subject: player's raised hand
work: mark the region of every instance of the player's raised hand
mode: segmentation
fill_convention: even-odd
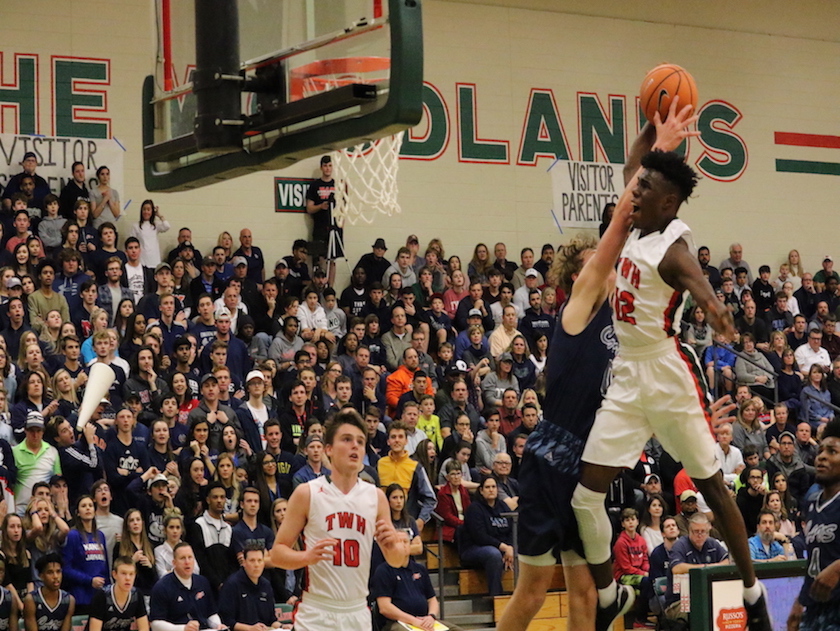
[[[729,395],[725,395],[712,403],[710,407],[712,412],[711,421],[712,428],[716,433],[720,426],[726,423],[733,423],[736,419],[731,414],[738,406],[734,403]]]
[[[325,538],[314,544],[311,548],[307,548],[306,553],[306,565],[313,565],[322,561],[334,559],[334,546],[338,545],[338,540],[333,538]]]
[[[696,137],[700,135],[699,131],[690,129],[697,121],[699,117],[692,114],[693,106],[689,104],[678,110],[679,95],[676,95],[671,102],[669,113],[665,121],[662,121],[658,111],[655,113],[654,120],[656,131],[656,141],[653,148],[665,151],[672,151],[678,148],[684,139],[691,137]]]

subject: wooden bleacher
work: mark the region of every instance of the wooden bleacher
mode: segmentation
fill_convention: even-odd
[[[559,592],[548,592],[545,602],[528,627],[528,631],[567,631],[568,603],[568,594],[564,591]],[[497,596],[494,600],[494,620],[498,623],[502,615],[512,596]]]

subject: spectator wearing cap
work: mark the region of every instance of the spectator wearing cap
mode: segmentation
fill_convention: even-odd
[[[244,437],[254,452],[265,449],[265,423],[272,418],[278,418],[279,410],[273,405],[274,399],[270,408],[266,403],[264,397],[266,390],[265,375],[259,370],[253,370],[248,373],[245,382],[248,398],[235,412],[243,431]]]
[[[806,494],[813,481],[814,475],[814,469],[804,463],[796,448],[796,437],[791,431],[784,431],[778,437],[778,451],[772,455],[765,465],[768,479],[772,480],[777,473],[783,473],[788,481],[788,490],[801,506],[805,505]]]
[[[190,411],[188,418],[188,423],[192,427],[194,423],[204,421],[208,423],[209,433],[207,442],[209,450],[218,452],[223,449],[222,434],[225,425],[232,424],[241,434],[242,428],[234,410],[230,407],[220,402],[219,397],[219,382],[215,375],[208,373],[203,376],[200,383],[201,399],[197,407]]]
[[[50,187],[45,179],[36,173],[37,163],[37,155],[33,152],[26,152],[21,162],[22,170],[21,172],[11,177],[7,183],[3,192],[3,206],[6,211],[11,210],[11,197],[17,193],[21,192],[21,182],[24,176],[31,176],[34,180],[35,186],[31,203],[36,207],[41,208],[45,197],[51,193]]]
[[[152,200],[148,199],[141,202],[139,221],[131,224],[130,236],[137,238],[141,244],[142,252],[142,263],[145,267],[154,268],[161,262],[160,246],[157,234],[167,232],[170,228],[170,224],[160,212]]]
[[[15,495],[15,512],[22,517],[31,498],[33,485],[39,482],[48,482],[54,474],[62,474],[60,459],[57,449],[43,440],[45,427],[44,418],[39,411],[30,411],[26,418],[24,429],[26,438],[20,443],[12,448],[12,453],[17,471],[17,479],[14,487]]]
[[[472,336],[476,329],[480,329],[481,333],[481,339],[479,344],[480,352],[482,356],[490,352],[490,345],[483,326],[484,319],[482,313],[479,309],[471,309],[468,314],[467,319],[468,324],[467,328],[459,332],[455,340],[454,349],[454,355],[456,360],[462,360],[466,351],[475,346]],[[474,348],[474,353],[479,350]]]
[[[191,304],[198,305],[198,298],[204,293],[209,294],[214,301],[221,296],[223,289],[223,281],[217,275],[218,266],[217,262],[214,258],[207,256],[202,259],[200,267],[200,274],[190,282],[189,290],[191,299]]]
[[[194,253],[194,260],[201,260],[202,258],[201,252],[195,248],[192,242],[192,233],[190,227],[182,227],[178,233],[176,247],[169,251],[166,260],[171,265],[175,260],[177,258],[182,256],[182,252],[186,249],[192,249]]]
[[[150,467],[141,474],[131,481],[126,489],[131,498],[131,505],[139,509],[143,515],[145,527],[148,537],[153,546],[158,546],[166,540],[164,522],[165,516],[174,510],[173,499],[169,493],[167,477],[155,467]]]
[[[244,342],[234,336],[231,330],[231,313],[225,306],[216,311],[215,318],[216,337],[203,347],[201,354],[201,364],[203,372],[209,371],[212,366],[210,354],[213,341],[222,341],[228,344],[225,365],[230,369],[232,379],[237,383],[242,383],[248,371],[251,367],[251,362],[248,355],[248,350]]]
[[[311,280],[309,269],[306,262],[308,255],[308,242],[302,239],[298,239],[293,242],[292,255],[288,255],[283,259],[286,261],[290,276],[298,281],[301,287]]]
[[[524,272],[524,276],[523,285],[516,290],[514,294],[513,301],[519,308],[522,314],[530,307],[529,297],[531,290],[537,290],[541,286],[539,273],[535,268],[530,268]]]
[[[823,292],[827,286],[829,278],[833,278],[840,284],[840,276],[833,268],[833,257],[828,254],[824,256],[822,263],[822,269],[816,272],[813,276],[813,282],[817,293]]]
[[[304,483],[311,481],[319,477],[330,474],[330,469],[324,465],[324,448],[323,439],[318,434],[312,434],[306,438],[303,452],[306,459],[305,464],[294,474],[292,483],[293,489]]]
[[[285,258],[281,258],[275,263],[273,280],[275,281],[279,299],[287,295],[294,296],[299,298],[302,292],[303,284],[301,280],[291,275],[289,265]]]
[[[372,246],[372,252],[366,254],[362,256],[355,267],[361,267],[365,272],[365,287],[369,290],[372,283],[381,281],[391,264],[385,257],[388,248],[383,238],[377,238]]]
[[[54,290],[53,282],[55,278],[55,264],[48,258],[39,263],[36,269],[36,275],[38,279],[38,289],[31,294],[27,299],[30,323],[33,329],[39,332],[43,330],[44,325],[48,313],[53,310],[57,310],[61,314],[62,322],[70,321],[69,307],[67,301],[63,295]]]
[[[249,275],[248,260],[242,256],[235,256],[232,260],[234,267],[234,274],[227,282],[228,288],[238,282],[240,299],[246,308],[246,312],[252,312],[258,306],[261,287]]]
[[[143,313],[147,320],[156,320],[160,319],[160,302],[161,296],[168,294],[172,294],[174,283],[171,267],[167,262],[160,262],[154,269],[154,279],[156,286],[155,291],[145,294],[137,304],[136,311]],[[180,300],[175,298],[175,307],[176,319],[180,319],[180,315],[184,308]]]

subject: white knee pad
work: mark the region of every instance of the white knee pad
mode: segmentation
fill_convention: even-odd
[[[610,544],[612,533],[612,527],[604,505],[607,493],[599,493],[578,484],[573,494],[572,505],[578,524],[579,532],[582,541],[587,562],[593,565],[598,565],[609,561],[611,557]]]

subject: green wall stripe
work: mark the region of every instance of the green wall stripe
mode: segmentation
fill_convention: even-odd
[[[840,163],[812,161],[804,160],[794,160],[776,159],[776,172],[806,173],[826,175],[840,175]]]

